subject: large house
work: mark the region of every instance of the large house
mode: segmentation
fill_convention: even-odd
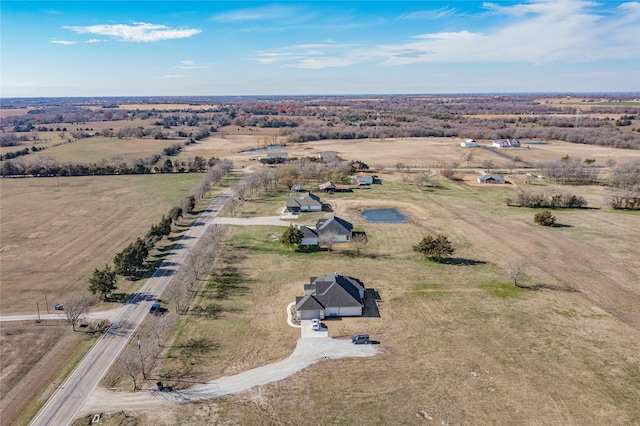
[[[496,174],[485,174],[477,177],[477,183],[498,184],[505,184],[506,182],[505,178],[503,176]]]
[[[320,239],[324,234],[333,233],[335,236],[333,242],[347,242],[351,240],[352,236],[353,225],[347,221],[334,215],[327,219],[319,219],[315,227],[300,226],[299,228],[303,234],[303,238],[302,245],[318,245]]]
[[[311,192],[309,192],[295,198],[291,198],[287,199],[286,204],[286,210],[291,213],[306,212],[318,212],[322,211],[322,202],[320,198],[316,195]]]
[[[309,284],[304,285],[304,296],[296,297],[296,310],[298,318],[304,320],[313,319],[317,318],[322,319],[328,316],[359,316],[363,314],[365,286],[361,281],[355,278],[341,275],[337,273],[316,277],[312,277]]]
[[[492,145],[493,147],[502,148],[520,147],[521,145],[518,139],[498,139],[497,140],[493,140]]]

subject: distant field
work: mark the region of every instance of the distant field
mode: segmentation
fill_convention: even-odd
[[[318,424],[412,424],[422,422],[423,412],[439,424],[600,424],[613,417],[628,425],[640,421],[637,388],[640,378],[640,362],[636,343],[640,338],[640,273],[634,265],[640,256],[638,215],[610,211],[601,204],[593,204],[600,209],[556,211],[560,228],[544,228],[533,224],[533,209],[506,207],[502,201],[511,190],[471,188],[444,180],[438,189],[419,193],[395,173],[383,175],[383,183],[368,189],[322,197],[341,216],[366,232],[370,242],[361,258],[344,248],[334,253],[295,253],[277,243],[280,227],[236,227],[215,268],[211,288],[220,280],[236,284],[228,299],[214,299],[205,293],[198,299],[202,307],[214,302],[223,308],[219,319],[207,320],[200,318],[181,322],[175,348],[192,337],[204,337],[214,345],[208,356],[200,357],[183,382],[185,361],[176,354],[161,371],[177,379],[168,383],[180,387],[253,368],[282,358],[292,351],[299,331],[286,326],[284,307],[299,294],[310,276],[336,272],[357,277],[380,293],[380,318],[345,318],[325,321],[331,337],[342,338],[365,331],[381,342],[378,357],[320,362],[285,380],[215,400],[135,414],[141,423],[203,422],[267,424],[300,424],[310,417]],[[410,247],[426,234],[446,233],[457,247],[453,264],[423,263]],[[546,285],[557,290],[532,291],[514,288],[505,277],[508,261],[526,255],[531,261],[524,283]],[[411,216],[407,224],[378,224],[366,222],[357,212],[363,208],[394,206]],[[266,199],[245,202],[241,215],[276,214],[287,194],[274,194]],[[572,192],[602,200],[602,187],[571,187]],[[303,213],[298,223],[313,223]]]
[[[415,167],[431,168],[450,167],[453,162],[457,162],[459,167],[481,168],[485,160],[492,160],[495,167],[507,169],[512,158],[517,157],[526,162],[534,164],[544,161],[558,160],[565,155],[582,159],[591,158],[596,159],[596,165],[605,166],[608,159],[616,160],[618,164],[640,158],[640,150],[628,150],[555,141],[535,141],[523,140],[524,148],[489,150],[481,148],[463,148],[459,146],[461,138],[408,138],[406,139],[392,139],[326,140],[292,144],[281,150],[289,153],[290,157],[317,157],[319,152],[335,151],[345,159],[359,159],[373,167],[380,166],[394,168],[398,162]],[[240,154],[240,151],[250,148],[260,147],[259,139],[246,135],[226,135],[224,139],[216,136],[184,148],[182,155],[187,156],[201,155],[207,157],[213,156],[231,158],[238,164],[250,165],[256,163],[255,159],[265,154]],[[472,152],[473,157],[469,165],[463,157]],[[479,145],[490,145],[491,141],[478,140]],[[522,162],[515,167],[523,167]]]
[[[196,174],[165,174],[88,177],[2,179],[1,258],[2,266],[2,294],[0,308],[3,315],[18,312],[30,313],[35,311],[35,301],[46,295],[50,303],[56,303],[86,288],[93,269],[112,262],[113,256],[137,237],[144,235],[151,225],[157,223],[176,201],[183,197],[202,175]]]
[[[119,157],[129,164],[138,159],[146,158],[156,154],[162,154],[163,149],[182,141],[143,138],[139,139],[127,138],[120,139],[116,138],[93,137],[78,140],[74,142],[64,144],[36,153],[30,155],[29,158],[37,158],[38,154],[49,155],[61,163],[69,162],[90,163],[98,163],[105,158],[108,162],[113,157]]]

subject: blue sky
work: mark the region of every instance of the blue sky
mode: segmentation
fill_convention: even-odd
[[[2,0],[0,30],[0,97],[65,96],[246,95],[474,93],[513,92],[583,92],[640,91],[640,2],[567,0],[465,1],[307,1],[254,2],[192,1],[22,1]]]

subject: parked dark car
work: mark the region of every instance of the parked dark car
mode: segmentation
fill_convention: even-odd
[[[370,343],[370,339],[368,334],[359,334],[351,337],[351,342],[354,344],[368,344]]]
[[[54,310],[64,310],[64,305],[62,304],[57,304],[54,306]]]

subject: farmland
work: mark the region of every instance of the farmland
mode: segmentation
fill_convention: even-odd
[[[144,388],[153,388],[158,378],[177,389],[281,360],[292,352],[300,333],[287,325],[285,307],[300,294],[309,277],[337,272],[358,278],[379,293],[379,316],[326,321],[330,336],[340,339],[364,331],[380,342],[379,355],[369,358],[322,361],[284,380],[214,400],[144,412],[122,407],[141,424],[213,423],[228,424],[299,424],[312,417],[320,424],[413,424],[432,419],[434,423],[509,424],[601,424],[612,420],[625,424],[640,423],[640,288],[638,212],[612,210],[604,185],[559,185],[548,179],[531,179],[526,173],[540,174],[534,165],[562,158],[594,159],[601,183],[608,180],[614,166],[640,159],[640,151],[595,144],[577,144],[555,139],[523,139],[523,148],[509,150],[473,149],[469,160],[458,136],[333,139],[292,142],[279,130],[237,123],[221,123],[209,136],[184,146],[171,161],[188,161],[195,157],[232,159],[236,168],[226,185],[250,172],[266,169],[255,157],[240,151],[282,142],[290,157],[317,158],[320,152],[333,151],[346,160],[361,160],[373,168],[381,183],[351,192],[320,195],[336,214],[367,233],[369,243],[359,257],[349,244],[334,251],[292,251],[278,243],[282,227],[228,227],[220,253],[192,302],[192,313],[215,303],[218,313],[211,317],[194,314],[177,316],[169,297],[163,300],[175,322],[164,338],[163,352]],[[2,301],[2,315],[34,311],[34,301],[46,295],[50,301],[63,300],[86,289],[92,270],[112,261],[114,254],[157,222],[201,178],[199,173],[151,173],[136,175],[88,176],[2,179]],[[118,156],[129,162],[159,153],[178,140],[170,138],[108,138],[99,134],[42,151],[56,162],[96,162]],[[554,210],[558,227],[543,227],[532,223],[536,209],[506,206],[504,200],[524,188],[534,191],[560,189],[586,198],[590,208]],[[47,362],[47,352],[37,351],[21,360],[20,351],[5,350],[33,335],[33,324],[2,325],[3,358],[21,368],[2,371],[16,389],[25,384],[19,377]],[[244,217],[278,215],[290,193],[282,183],[248,195],[233,214]],[[457,249],[451,261],[440,263],[424,261],[411,249],[424,235],[446,234]],[[411,218],[405,224],[367,223],[358,212],[371,207],[395,207]],[[39,346],[89,341],[55,325],[39,328]],[[505,175],[510,185],[480,185],[475,182],[476,172],[489,163]],[[511,261],[526,257],[528,264],[521,289],[505,278]],[[104,379],[103,386],[129,390],[130,383],[115,370]],[[195,339],[206,343],[207,350],[195,355],[186,350]],[[141,282],[121,280],[119,291],[129,294]],[[144,108],[144,113],[173,113],[172,105]],[[430,174],[430,184],[419,189],[413,181],[422,173]],[[153,127],[157,116],[127,124]],[[322,215],[314,214],[293,222],[308,225]],[[445,179],[439,171],[454,167],[456,179]],[[193,218],[186,218],[171,236],[174,240]],[[64,371],[64,359],[50,360],[56,371]],[[84,128],[103,129],[103,121],[83,123]],[[158,128],[173,135],[190,127],[184,127]],[[318,179],[302,183],[305,190],[317,188]],[[222,283],[226,286],[226,297],[214,296]],[[490,145],[491,138],[477,138],[479,145]],[[212,120],[212,112],[204,105],[202,114]],[[318,116],[308,116],[304,123],[317,123]],[[41,154],[24,156],[31,161]],[[3,397],[12,391],[3,387]]]

